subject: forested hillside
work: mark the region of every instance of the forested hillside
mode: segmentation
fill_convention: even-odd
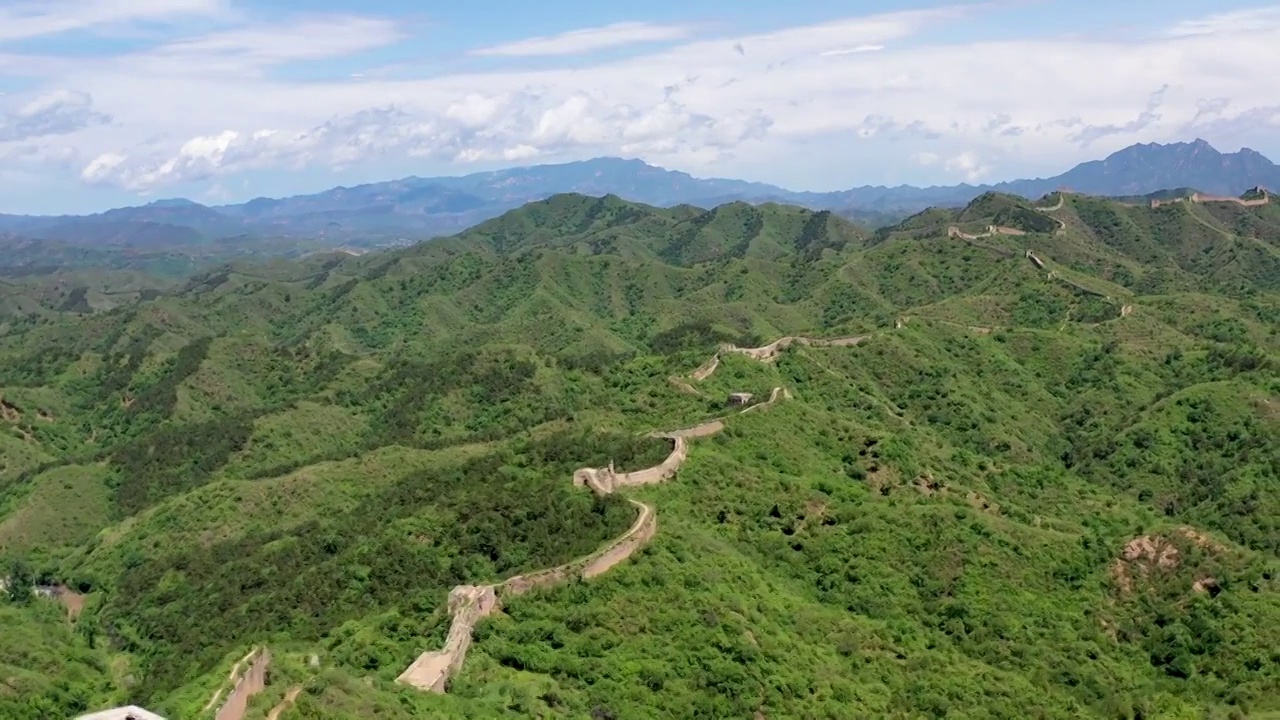
[[[1072,194],[1034,202],[988,192],[960,210],[932,209],[872,234],[832,214],[782,205],[654,208],[607,196],[555,195],[446,238],[394,251],[224,265],[99,312],[21,312],[0,327],[0,552],[9,577],[0,646],[0,718],[59,717],[133,702],[172,718],[212,717],[233,666],[255,646],[271,649],[265,688],[249,700],[249,718],[546,717],[1263,717],[1280,712],[1280,372],[1280,207],[1229,203],[1129,204]],[[643,549],[603,574],[511,596],[475,627],[471,649],[443,695],[394,682],[419,655],[446,642],[450,591],[570,562],[622,535],[638,518],[631,498],[656,511],[658,531]],[[688,457],[669,481],[605,495],[573,485],[577,468],[646,469],[669,455],[670,441],[648,435],[723,417],[721,432],[689,441]],[[785,336],[861,340],[743,352]],[[730,392],[766,399],[782,387],[773,405],[730,415]]]

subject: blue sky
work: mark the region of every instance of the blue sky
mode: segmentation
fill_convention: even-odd
[[[612,3],[565,1],[411,2],[407,0],[9,0],[0,3],[0,213],[86,212],[177,195],[212,204],[292,194],[407,175],[440,175],[607,155],[634,157],[702,176],[742,177],[800,189],[827,190],[865,184],[948,184],[1050,175],[1133,143],[1205,138],[1226,152],[1246,145],[1280,160],[1280,95],[1270,78],[1280,40],[1280,5],[1252,2],[1005,0],[978,3],[719,0]]]

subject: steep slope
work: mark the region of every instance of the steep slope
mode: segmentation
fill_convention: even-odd
[[[272,662],[263,689],[247,699],[246,717],[263,717],[297,686],[281,717],[752,716],[880,716],[981,707],[1004,717],[1276,711],[1276,496],[1278,301],[1268,279],[1210,259],[1217,244],[1193,223],[1152,227],[1165,210],[1219,212],[1198,204],[1143,209],[1068,194],[1036,203],[990,194],[959,210],[932,210],[872,237],[826,213],[779,205],[655,208],[611,198],[558,195],[446,239],[391,252],[216,268],[168,294],[94,315],[21,325],[0,335],[1,426],[32,451],[0,479],[0,524],[41,580],[89,592],[81,618],[95,669],[54,696],[33,678],[14,702],[47,701],[60,712],[129,701],[178,717],[198,716],[250,648],[269,647]],[[594,495],[568,482],[580,467],[620,470],[580,477],[586,487],[615,488],[626,471],[662,464],[672,445],[648,433],[708,423],[721,431],[687,443],[675,476],[625,492],[662,519],[645,546],[593,578],[532,589],[452,633],[451,589],[487,585],[590,557],[647,517],[615,494]],[[451,649],[471,643],[443,696],[395,682],[424,650]],[[792,399],[723,420],[732,393],[769,399],[782,386]],[[1241,206],[1236,226],[1267,232],[1268,206]],[[41,654],[81,652],[76,637],[53,635]],[[50,522],[72,495],[87,503],[70,523]],[[14,612],[15,623],[34,628],[39,601]],[[1122,219],[1107,235],[1092,217],[1105,212]]]

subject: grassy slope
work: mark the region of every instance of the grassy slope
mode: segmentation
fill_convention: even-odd
[[[302,658],[317,651],[324,667],[297,704],[298,717],[575,714],[834,716],[990,708],[993,715],[1167,712],[1265,701],[1276,677],[1252,666],[1274,645],[1273,562],[1275,403],[1276,301],[1264,275],[1206,253],[1197,224],[1176,226],[1179,243],[1163,242],[1161,212],[1068,197],[1062,234],[1038,232],[1042,218],[1009,198],[985,197],[963,212],[931,211],[871,238],[829,215],[776,206],[661,210],[605,199],[558,196],[449,239],[388,254],[261,267],[238,265],[191,280],[184,294],[66,324],[29,325],[2,341],[6,383],[56,409],[54,423],[21,422],[45,456],[102,462],[114,490],[61,538],[56,526],[26,537],[52,574],[91,584],[101,605],[87,617],[141,661],[133,696],[185,716],[250,643],[270,640],[280,652],[280,681],[313,676]],[[621,502],[595,506],[568,484],[579,464],[648,464],[665,450],[612,435],[685,425],[716,413],[728,391],[764,392],[782,383],[797,400],[736,422],[723,436],[698,442],[677,483],[643,491],[659,509],[661,531],[650,550],[596,582],[521,598],[477,632],[478,644],[449,698],[421,696],[390,683],[415,654],[444,636],[443,597],[450,586],[551,563],[594,546],[629,522]],[[1131,538],[1190,521],[1231,549],[1123,594],[1112,578],[1112,562]],[[718,341],[754,344],[787,333],[866,332],[880,333],[859,348],[794,350],[773,368],[733,356],[692,396],[666,380],[699,364]],[[2,476],[6,528],[57,511],[48,476]],[[971,242],[945,238],[947,225],[1023,224],[1033,234]],[[1020,256],[1030,246],[1062,276],[1110,300],[1045,277]],[[1202,599],[1187,588],[1211,569],[1224,592]],[[114,524],[70,555],[56,548]],[[261,713],[285,691],[278,682],[254,704]],[[1209,638],[1189,646],[1181,629]]]

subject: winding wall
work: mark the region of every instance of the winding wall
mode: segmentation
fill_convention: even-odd
[[[264,689],[266,673],[271,661],[270,652],[265,647],[254,651],[256,655],[247,671],[235,681],[234,687],[224,703],[219,708],[215,716],[215,720],[242,720],[245,714],[250,697]]]
[[[200,712],[209,712],[210,708],[216,706],[226,690],[229,682],[234,690],[239,682],[239,676],[241,673],[243,665],[257,657],[257,653],[260,649],[256,647],[249,651],[240,659],[236,661],[236,665],[232,665],[232,670],[227,676],[227,683],[223,683],[218,688],[205,704],[205,707],[200,708]]]
[[[629,558],[657,533],[657,515],[652,507],[639,501],[629,500],[637,509],[637,518],[626,532],[598,551],[560,566],[510,578],[500,583],[479,586],[467,585],[455,587],[449,595],[448,608],[452,616],[451,625],[442,649],[423,652],[397,677],[397,681],[424,690],[441,693],[447,690],[448,681],[462,666],[471,643],[474,626],[501,606],[501,597],[521,594],[535,588],[558,584],[575,578],[588,579],[603,573]],[[573,485],[587,487],[600,496],[610,494],[622,488],[663,482],[673,477],[687,458],[689,439],[718,434],[725,426],[724,421],[719,419],[690,427],[651,435],[672,440],[673,450],[659,465],[628,473],[618,473],[612,468],[581,468],[573,474]],[[774,360],[778,349],[800,340],[803,344],[826,345],[853,345],[869,336],[820,341],[804,338],[783,338],[762,348],[751,349],[749,356],[762,361]],[[768,400],[740,410],[740,414],[766,407],[791,394],[784,388],[774,387]],[[757,352],[774,347],[772,352]]]
[[[744,348],[731,344],[721,345],[720,352],[725,352],[742,354],[760,362],[772,362],[778,358],[783,350],[792,345],[811,346],[851,346],[856,345],[868,339],[869,335],[826,339],[797,336],[785,336],[763,346],[755,348]],[[710,375],[718,364],[718,354],[713,365],[710,360],[703,367],[710,366],[710,370],[697,379],[704,379]]]
[[[1197,192],[1192,194],[1188,197],[1167,199],[1152,199],[1149,206],[1153,209],[1166,205],[1183,202],[1200,203],[1220,202],[1225,203],[1232,203],[1246,207],[1255,207],[1269,204],[1271,200],[1271,195],[1266,189],[1259,187],[1253,190],[1262,196],[1245,200],[1239,197],[1219,196],[1210,195]]]

